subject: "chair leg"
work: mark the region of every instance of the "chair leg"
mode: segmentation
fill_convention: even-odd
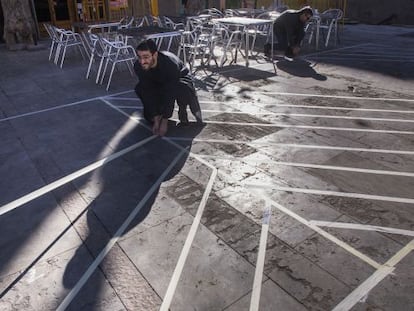
[[[96,81],[94,82],[97,84],[99,83],[99,79],[102,73],[101,74],[102,66],[105,58],[106,57],[102,56],[99,66],[97,73]]]
[[[62,44],[58,43],[55,53],[55,54],[54,62],[57,66],[58,62],[60,55],[61,45]]]
[[[92,54],[90,58],[90,59],[86,75],[86,79],[88,79],[90,74],[91,69],[93,61],[94,61],[94,54]]]
[[[53,41],[52,41],[50,49],[49,58],[49,62],[51,60],[53,52],[55,46],[55,42]]]
[[[112,66],[108,81],[106,89],[108,92],[110,85],[113,73],[115,68],[116,62],[114,62]]]
[[[61,61],[60,68],[64,67],[63,66],[63,63],[65,58],[67,46],[65,45],[62,56]]]
[[[330,37],[331,36],[332,26],[333,28],[333,24],[332,22],[329,26],[329,27],[326,39],[325,46],[326,47],[328,46]]]
[[[103,70],[101,74],[100,84],[103,84],[103,81],[106,74],[106,72],[108,65],[109,61],[109,57],[108,57],[105,63],[104,69]]]

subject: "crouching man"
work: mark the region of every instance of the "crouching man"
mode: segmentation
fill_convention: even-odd
[[[201,111],[193,81],[188,69],[180,59],[172,53],[165,51],[158,51],[157,46],[153,40],[149,39],[141,42],[137,47],[138,60],[134,63],[134,69],[138,77],[139,81],[135,88],[136,93],[143,103],[144,117],[148,122],[152,123],[152,129],[154,135],[164,136],[167,132],[168,128],[168,119],[172,116],[176,100],[179,108],[178,114],[181,125],[188,125],[187,107],[188,105],[197,122],[202,123]]]

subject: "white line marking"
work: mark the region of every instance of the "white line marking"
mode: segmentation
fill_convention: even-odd
[[[251,113],[253,112],[243,111],[213,110],[203,109],[203,112],[221,113],[242,114],[254,115],[277,116],[299,117],[314,118],[322,118],[337,119],[360,120],[374,121],[393,122],[401,122],[414,123],[414,120],[410,119],[404,119],[376,118],[362,117],[356,116],[326,115],[310,114],[290,113],[268,112],[257,112]],[[414,111],[411,112],[414,113]]]
[[[347,61],[351,61],[353,62],[358,61],[363,62],[365,63],[369,61],[378,62],[402,62],[407,63],[407,62],[411,63],[414,62],[411,58],[392,59],[384,58],[369,58],[369,56],[365,57],[366,58],[356,57],[346,57],[349,55],[345,55],[341,57],[328,56],[325,55],[321,57],[316,56],[310,57],[315,61],[334,60]]]
[[[334,95],[318,94],[295,93],[279,92],[265,92],[267,91],[261,92],[255,91],[255,93],[259,93],[265,95],[279,95],[288,96],[309,97],[331,98],[338,99],[363,100],[372,101],[387,101],[408,102],[414,102],[414,99],[392,98],[371,97],[353,96]]]
[[[362,299],[368,295],[370,291],[386,277],[394,271],[396,265],[406,256],[412,251],[414,250],[414,240],[412,240],[374,273],[359,286],[354,290],[332,310],[335,311],[347,311],[349,310]]]
[[[168,311],[174,294],[180,277],[190,250],[204,211],[207,200],[210,194],[215,180],[217,175],[217,169],[214,169],[211,174],[210,178],[205,191],[199,205],[197,212],[195,216],[188,235],[185,242],[177,263],[172,276],[161,306],[159,311]]]
[[[258,311],[259,309],[260,295],[261,291],[263,274],[265,259],[267,240],[268,233],[271,215],[271,205],[265,205],[264,213],[263,217],[261,233],[259,245],[258,255],[256,265],[252,293],[250,304],[250,311]]]
[[[178,144],[173,141],[167,137],[162,138],[176,147],[181,150],[187,151],[189,155],[197,160],[201,163],[212,169],[212,173],[211,175],[205,191],[201,200],[188,235],[178,260],[161,306],[160,310],[168,310],[169,308],[174,294],[186,260],[188,256],[189,252],[202,216],[206,203],[212,189],[215,180],[217,175],[217,169],[206,161],[188,151]],[[133,120],[136,121],[136,119],[130,116],[107,101],[103,100],[105,103],[120,113]],[[149,129],[146,125],[145,127]]]
[[[178,154],[166,169],[148,191],[142,199],[130,214],[111,239],[82,276],[76,284],[71,290],[61,303],[57,309],[57,310],[62,311],[66,309],[74,298],[90,277],[118,240],[122,236],[124,232],[143,206],[164,180],[168,174],[174,167],[177,163],[179,159],[183,156],[184,150]]]
[[[414,114],[414,110],[398,110],[382,109],[360,108],[355,108],[336,106],[325,106],[311,105],[313,106],[307,105],[283,104],[266,104],[266,106],[284,107],[293,108],[317,109],[326,110],[337,110],[358,111],[374,112],[389,113],[399,113],[410,114]]]
[[[359,251],[325,231],[317,226],[310,223],[309,221],[273,200],[268,196],[262,193],[257,193],[259,192],[252,190],[260,198],[266,200],[269,204],[275,207],[284,213],[290,216],[302,224],[306,226],[324,237],[330,241],[336,244],[353,255],[357,257],[366,263],[377,269],[378,269],[381,265],[375,261]],[[251,186],[245,183],[244,186]]]
[[[92,99],[83,100],[72,103],[57,106],[32,112],[22,114],[5,118],[4,119],[0,119],[0,122],[2,122],[19,118],[33,115],[46,112],[64,108],[89,102],[96,100],[100,100],[100,99],[105,97],[99,96],[101,97],[90,98]],[[130,91],[124,91],[126,92],[115,93],[114,96],[117,95],[121,95]]]
[[[272,160],[266,161],[262,161],[260,162],[272,165],[279,165],[297,167],[312,168],[328,170],[335,170],[353,172],[357,172],[369,174],[385,175],[398,176],[410,177],[414,177],[414,173],[410,172],[406,172],[383,170],[365,169],[361,168],[340,166],[324,165],[312,164],[295,162],[273,161]],[[240,161],[248,164],[244,159],[235,157],[230,155],[229,156],[219,155],[208,155],[196,154],[202,158],[223,159],[233,161]]]
[[[134,98],[118,97],[114,97],[110,96],[109,99],[112,100],[128,101],[137,101],[141,102],[141,100],[140,99],[136,97]]]
[[[339,228],[355,230],[372,231],[380,232],[384,233],[404,235],[409,236],[413,236],[414,238],[414,231],[395,228],[385,227],[370,225],[350,223],[321,221],[313,220],[310,223],[320,227]]]
[[[141,106],[121,106],[117,105],[118,108],[123,109],[132,109],[141,110],[144,108]]]
[[[352,46],[345,47],[328,50],[320,51],[313,53],[304,55],[298,58],[306,60],[307,57],[317,55],[323,54],[335,51],[345,50],[354,48],[359,47],[366,45],[370,45],[370,43],[361,43],[363,44],[359,44]]]
[[[258,183],[244,183],[250,187],[262,188],[266,188],[278,191],[294,192],[319,195],[328,196],[334,196],[350,198],[356,198],[361,199],[382,201],[411,204],[414,204],[414,199],[410,198],[406,198],[386,196],[374,195],[357,193],[332,191],[326,190],[322,190],[303,188],[285,187],[273,185]]]
[[[83,168],[53,182],[38,189],[11,202],[0,207],[0,216],[8,212],[49,192],[65,184],[74,180],[79,177],[84,175],[110,162],[143,145],[156,138],[156,136],[151,136],[133,145],[113,154],[95,162]]]
[[[301,125],[297,125],[274,123],[252,123],[240,122],[218,121],[211,121],[205,120],[202,122],[209,124],[223,124],[227,125],[250,126],[272,127],[289,128],[313,129],[324,130],[338,131],[359,132],[382,133],[391,134],[414,135],[414,131],[387,130],[371,129],[355,128],[337,127],[317,126]],[[177,121],[177,119],[171,119]]]
[[[231,140],[207,139],[201,139],[195,138],[190,140],[197,142],[206,143],[233,144],[240,144],[266,146],[276,146],[293,148],[306,149],[334,150],[352,151],[359,152],[380,153],[391,154],[414,155],[414,151],[404,150],[396,150],[368,148],[360,148],[348,147],[334,146],[312,145],[295,144],[277,143],[269,141],[253,141]],[[182,137],[169,137],[170,139],[180,141],[186,141],[191,139]]]

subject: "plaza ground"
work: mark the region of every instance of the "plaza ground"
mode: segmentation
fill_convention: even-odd
[[[141,117],[142,107],[133,90],[136,80],[127,71],[115,72],[110,91],[85,77],[87,62],[70,53],[62,69],[48,61],[47,41],[41,43],[46,47],[30,51],[10,52],[0,45],[0,132],[2,144],[0,151],[0,310],[211,310],[269,310],[414,310],[413,282],[414,278],[414,138],[414,27],[345,25],[338,46],[320,50],[306,45],[301,58],[293,62],[277,58],[275,66],[263,59],[252,60],[248,69],[241,58],[238,64],[221,68],[200,68],[195,73],[197,88],[206,124],[180,127],[172,119],[167,137],[154,137]]]

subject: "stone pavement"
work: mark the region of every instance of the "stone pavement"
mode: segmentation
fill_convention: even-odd
[[[276,75],[272,64],[259,60],[246,69],[242,63],[217,70],[200,70],[196,72],[198,92],[206,122],[205,126],[178,127],[171,121],[168,137],[154,138],[141,119],[141,104],[132,91],[137,79],[126,71],[115,72],[110,91],[84,78],[87,66],[75,53],[69,53],[62,70],[49,61],[47,48],[32,51],[10,52],[0,45],[0,134],[3,142],[0,153],[0,310],[9,310],[232,310],[414,310],[413,280],[414,249],[414,108],[414,29],[405,27],[350,25],[344,29],[339,46],[317,52],[307,46],[301,58],[292,63],[282,60],[276,62]]]

